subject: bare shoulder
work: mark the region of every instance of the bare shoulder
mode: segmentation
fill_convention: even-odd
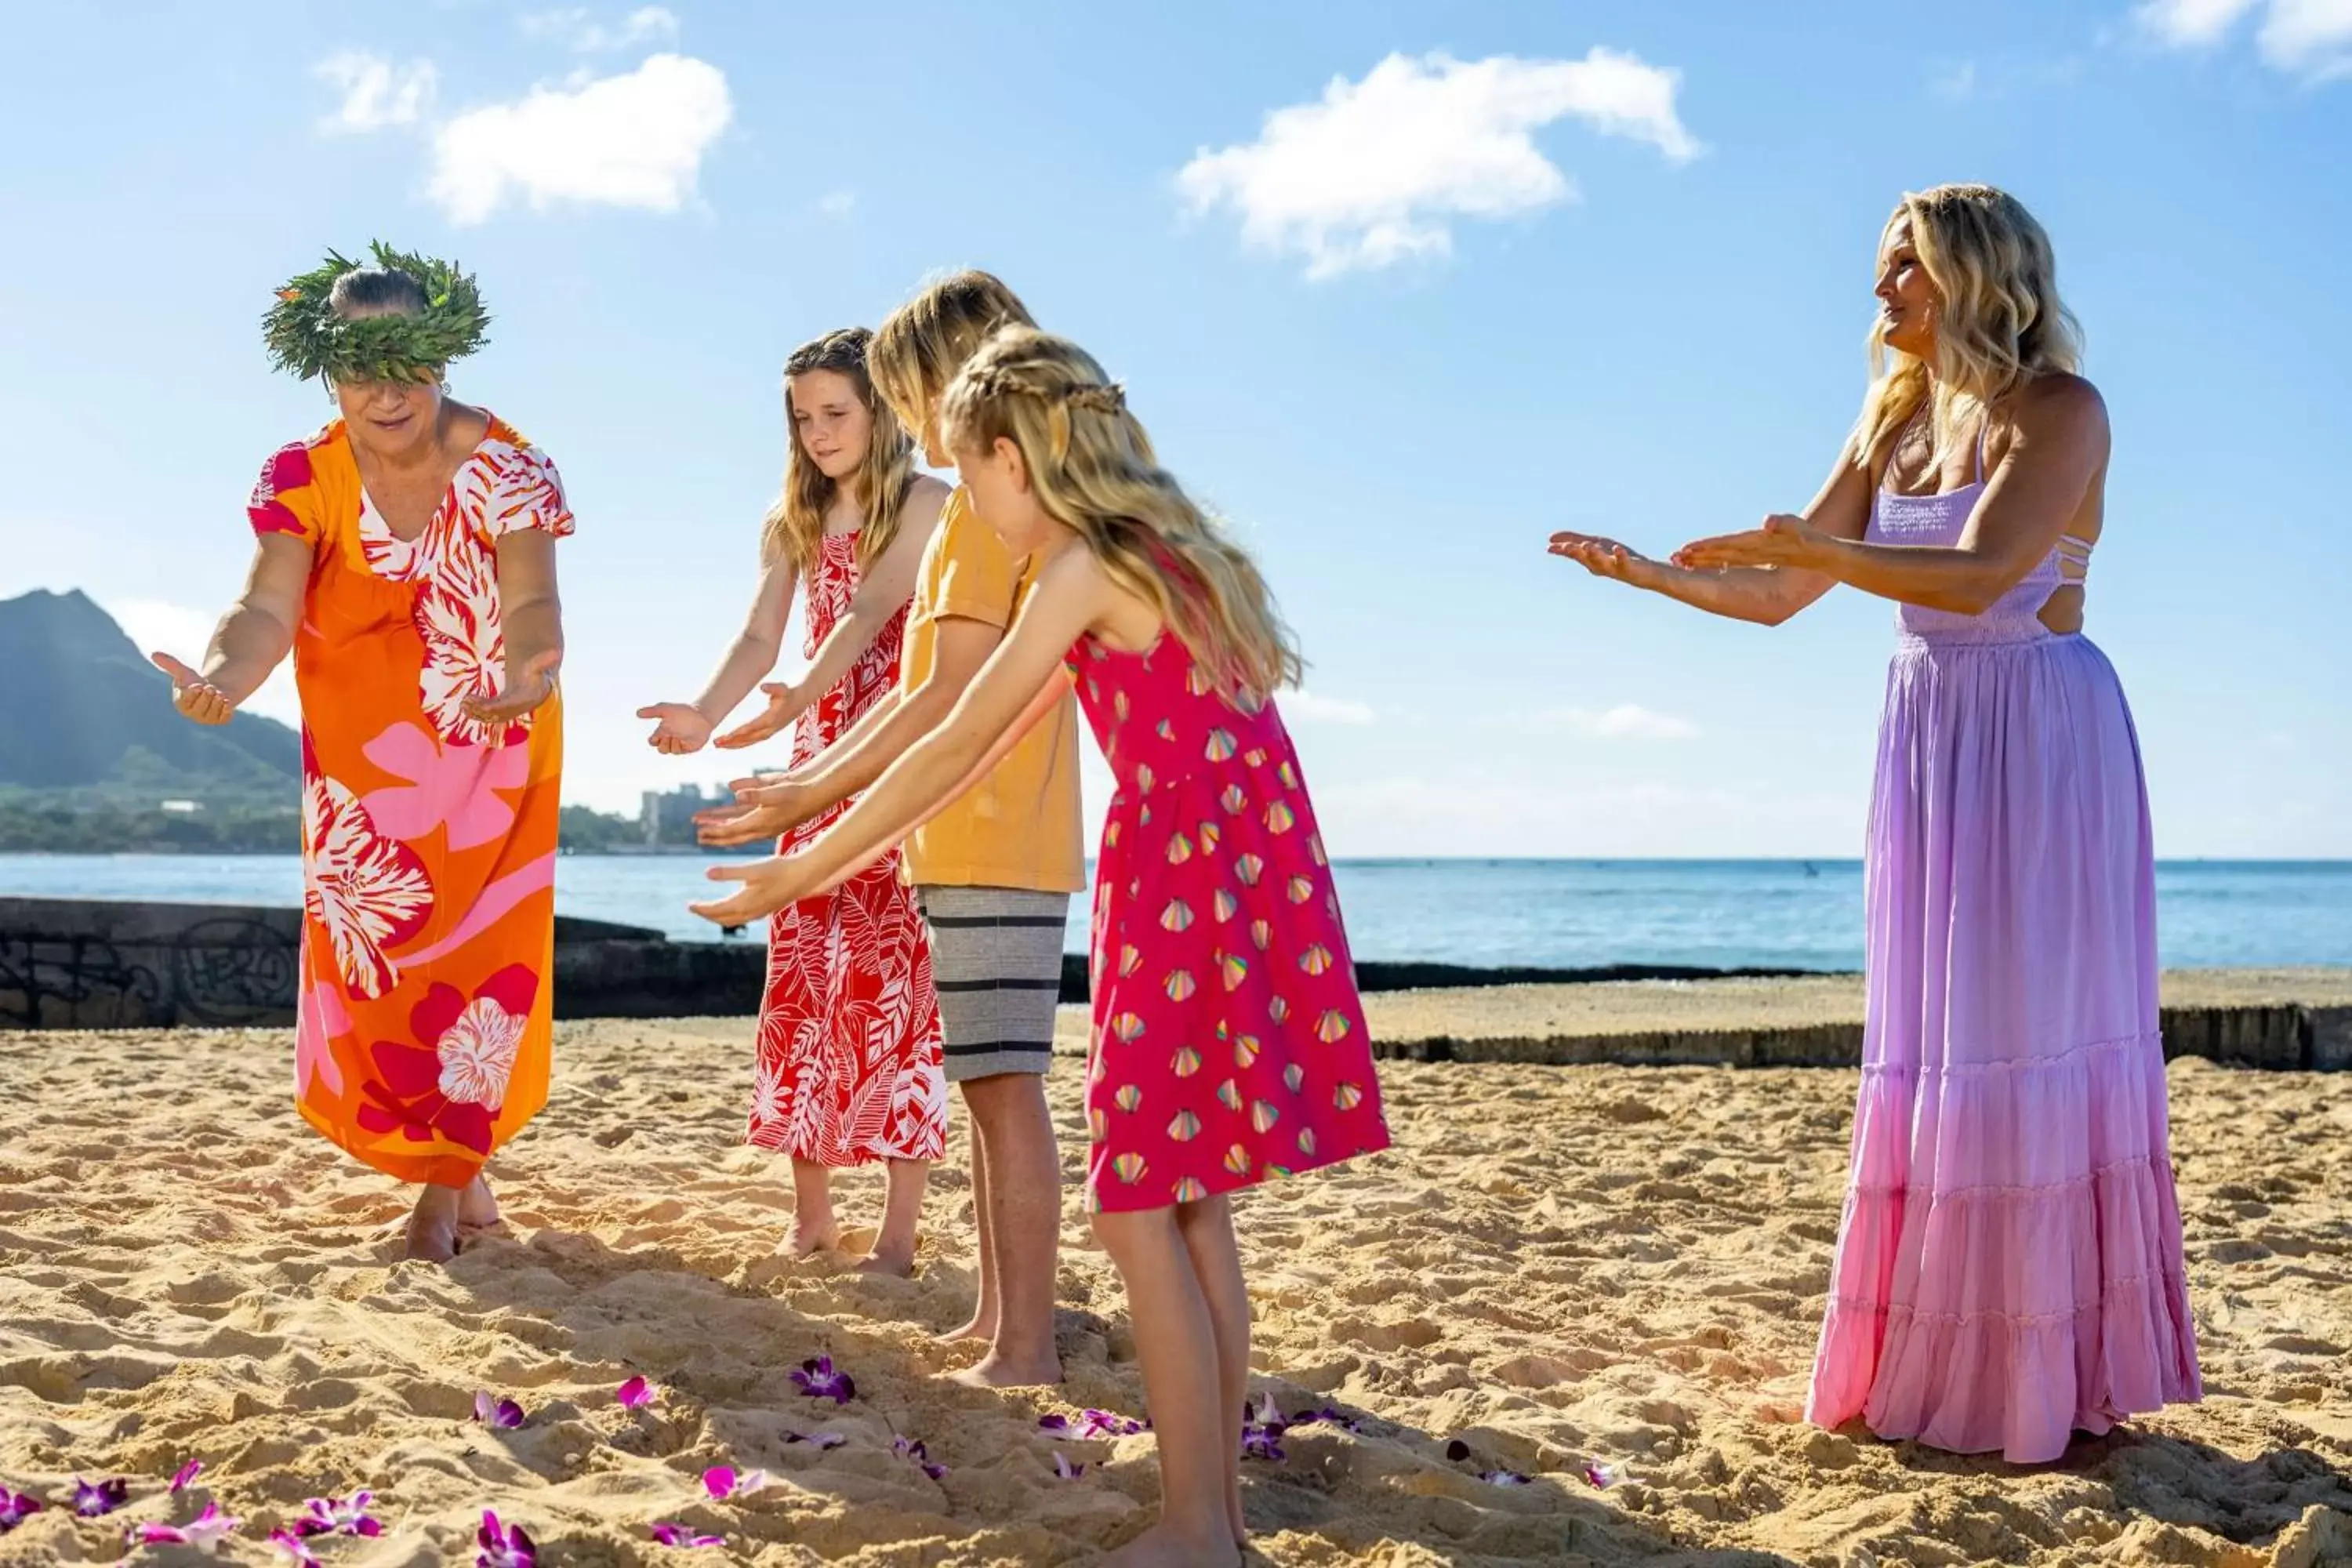
[[[2104,448],[2109,437],[2108,417],[2104,399],[2090,380],[2070,373],[2049,373],[2040,375],[2011,395],[2001,412],[2019,436],[2032,443],[2083,443]]]
[[[918,475],[910,481],[901,510],[902,526],[928,527],[937,521],[952,491],[952,488],[932,475]]]

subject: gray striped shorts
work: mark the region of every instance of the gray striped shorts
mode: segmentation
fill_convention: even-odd
[[[1043,1074],[1049,1070],[1070,894],[992,887],[920,886],[915,893],[929,929],[942,1030],[945,1076],[951,1083],[1010,1073]]]

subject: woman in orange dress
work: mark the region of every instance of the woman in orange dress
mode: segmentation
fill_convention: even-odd
[[[554,467],[497,417],[448,398],[442,384],[446,362],[479,345],[484,320],[471,280],[441,264],[376,247],[373,267],[337,258],[287,285],[267,324],[278,365],[330,384],[341,417],[268,459],[247,508],[257,546],[245,591],[215,631],[201,670],[158,653],[187,718],[220,724],[291,651],[302,709],[304,907],[296,1067],[299,1110],[317,1130],[370,1166],[420,1188],[406,1236],[409,1257],[452,1258],[461,1230],[497,1220],[483,1165],[543,1104],[548,1088],[553,903],[562,736],[554,679],[562,648],[553,544],[573,528]]]

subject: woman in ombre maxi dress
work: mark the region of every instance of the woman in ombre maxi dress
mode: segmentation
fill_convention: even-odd
[[[1867,1015],[1852,1169],[1807,1415],[1828,1426],[1859,1417],[1877,1435],[2031,1464],[2058,1458],[2075,1432],[2102,1434],[2123,1417],[2201,1396],[2168,1143],[2165,1067],[2158,1030],[2152,842],[2137,736],[2114,668],[2081,631],[2089,554],[2102,530],[2109,433],[2098,393],[2076,374],[2077,347],[2043,231],[2012,197],[1984,185],[1948,185],[1903,199],[1881,238],[1873,357],[1885,366],[1830,481],[1803,517],[1771,517],[1759,531],[1693,543],[1663,564],[1588,534],[1556,535],[1552,549],[1593,571],[1725,616],[1777,625],[1841,582],[1897,601],[1898,646],[1888,675],[1866,845]]]
[[[285,447],[266,462],[247,510],[257,550],[246,593],[219,626],[201,671],[159,653],[184,714],[222,723],[290,650],[302,709],[303,920],[295,1068],[299,1112],[321,1133],[372,1167],[420,1188],[407,1234],[411,1257],[447,1258],[462,1226],[497,1219],[483,1166],[543,1105],[548,1089],[553,902],[562,728],[553,678],[562,649],[552,542],[573,530],[559,477],[547,458],[494,416],[447,398],[430,353],[455,274],[435,263],[425,279],[397,265],[360,268],[341,264],[289,285],[282,300],[313,288],[321,317],[310,327],[323,360],[293,365],[332,384],[341,416],[311,437]],[[367,328],[347,354],[335,344],[354,324]]]

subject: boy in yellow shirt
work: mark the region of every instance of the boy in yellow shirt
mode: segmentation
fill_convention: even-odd
[[[1060,1205],[1058,1157],[1042,1082],[1050,1062],[1069,897],[1085,887],[1075,701],[1068,694],[987,775],[906,840],[903,863],[929,929],[943,1030],[947,1080],[960,1087],[972,1121],[973,1187],[980,1243],[980,1294],[972,1321],[948,1337],[987,1339],[990,1352],[960,1380],[994,1387],[1058,1382],[1061,1369],[1052,1329]],[[741,795],[746,811],[704,837],[716,844],[768,838],[864,789],[947,715],[1002,638],[1028,587],[1027,563],[1014,560],[959,490],[948,500],[923,558],[909,611],[898,688],[805,768]],[[956,372],[999,325],[1034,323],[1013,291],[987,272],[963,271],[935,283],[885,321],[867,351],[872,380],[908,429],[920,432],[929,466],[947,467],[936,423],[937,402]]]

